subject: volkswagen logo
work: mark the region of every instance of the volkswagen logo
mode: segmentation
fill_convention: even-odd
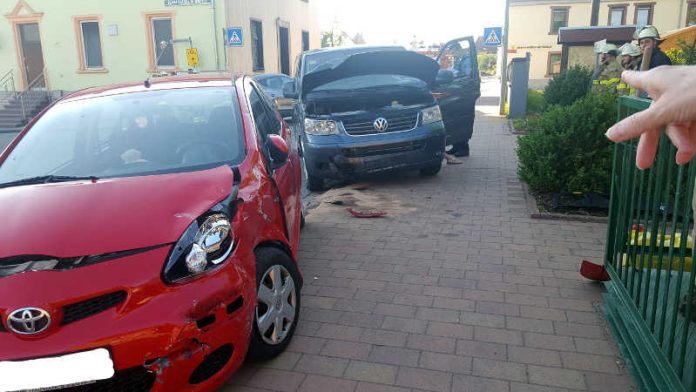
[[[22,308],[11,312],[7,319],[7,324],[10,330],[15,333],[21,335],[30,335],[37,334],[46,330],[51,325],[51,319],[48,312],[39,308]]]
[[[388,128],[388,122],[385,118],[381,117],[375,120],[373,124],[374,129],[379,132],[385,132]]]

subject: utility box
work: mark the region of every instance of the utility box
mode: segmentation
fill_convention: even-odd
[[[530,55],[528,52],[525,58],[513,58],[508,69],[508,105],[509,103],[508,114],[508,118],[515,118],[524,117],[526,114],[529,77]]]

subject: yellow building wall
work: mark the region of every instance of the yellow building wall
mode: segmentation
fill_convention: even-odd
[[[583,1],[534,4],[530,5],[524,4],[512,4],[510,8],[509,39],[509,48],[517,53],[509,53],[510,58],[525,56],[527,51],[531,54],[530,69],[530,81],[537,81],[547,79],[548,52],[561,52],[561,45],[557,45],[557,34],[549,34],[551,25],[551,7],[557,6],[562,7],[569,7],[568,26],[581,26],[588,25],[590,20],[591,6],[588,0]]]
[[[279,72],[277,19],[289,22],[290,32],[291,68],[294,64],[294,58],[301,50],[301,29],[310,31],[310,48],[318,48],[320,40],[317,20],[310,2],[298,0],[214,0],[213,5],[165,6],[165,0],[0,0],[0,77],[9,71],[13,72],[16,88],[21,89],[27,84],[21,68],[20,51],[17,44],[14,21],[27,21],[29,17],[38,18],[48,89],[72,91],[88,87],[145,79],[154,71],[149,65],[152,57],[148,39],[149,26],[146,22],[146,13],[170,13],[173,19],[173,39],[191,38],[193,46],[199,50],[199,71],[223,70],[228,69],[233,72],[251,73],[250,17],[262,19],[264,24],[264,45],[266,72]],[[81,16],[92,16],[100,19],[100,35],[104,68],[97,71],[87,72],[80,70],[81,47],[78,40],[79,24],[74,19]],[[230,26],[244,27],[244,48],[225,48],[222,29]],[[186,56],[187,43],[175,43],[174,50],[178,70],[185,73],[189,67]],[[117,35],[109,35],[109,26],[117,26]]]
[[[295,72],[295,58],[302,52],[302,30],[308,31],[310,39],[310,49],[318,49],[321,41],[316,10],[310,5],[314,0],[307,1],[295,0],[226,0],[226,19],[229,27],[242,27],[245,42],[243,47],[232,47],[226,49],[231,69],[236,72],[253,73],[250,25],[252,18],[262,22],[264,55],[264,73],[280,73],[279,39],[278,30],[279,25],[289,28],[290,48],[290,63],[291,73]]]
[[[540,81],[548,78],[547,73],[548,56],[549,52],[561,52],[561,45],[557,45],[557,35],[549,34],[551,18],[551,8],[556,6],[561,7],[569,7],[569,16],[568,27],[575,27],[590,26],[591,4],[590,0],[566,1],[547,1],[541,0],[532,4],[521,3],[512,3],[510,8],[509,37],[509,47],[514,53],[509,53],[509,58],[524,57],[527,51],[531,53],[530,74],[530,80]],[[662,34],[685,26],[687,4],[686,0],[655,0],[653,16],[653,23]],[[629,1],[603,0],[600,4],[598,22],[599,26],[607,26],[609,6],[613,4],[628,4],[626,19],[626,24],[630,25],[634,24],[635,4],[652,3],[648,1]]]

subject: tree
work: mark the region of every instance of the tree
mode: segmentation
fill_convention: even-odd
[[[323,32],[321,34],[321,47],[334,47],[342,45],[343,41],[342,34],[334,29]]]
[[[362,33],[358,32],[360,33],[356,33],[352,39],[353,43],[356,44],[366,44],[366,42],[362,34]]]

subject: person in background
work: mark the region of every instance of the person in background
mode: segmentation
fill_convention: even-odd
[[[593,82],[593,91],[605,91],[611,89],[615,89],[619,83],[622,70],[623,70],[617,60],[618,48],[613,44],[605,44],[600,51],[600,64]]]
[[[627,70],[639,71],[641,66],[642,58],[642,53],[639,47],[632,43],[627,43],[619,48],[621,57],[621,64],[624,69]]]
[[[649,48],[652,48],[652,56],[651,56],[649,69],[653,69],[662,65],[672,65],[672,62],[666,54],[660,50],[659,45],[660,38],[658,30],[653,25],[648,25],[638,30],[636,34],[641,50],[644,51]]]

